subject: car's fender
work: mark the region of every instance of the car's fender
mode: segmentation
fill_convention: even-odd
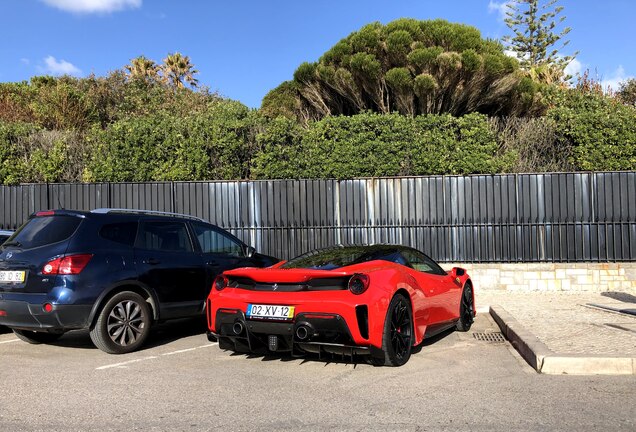
[[[396,268],[385,268],[368,272],[373,289],[368,299],[369,307],[369,341],[371,345],[381,348],[385,322],[389,304],[396,293],[401,292],[406,294],[411,305],[414,328],[414,346],[422,342],[426,327],[426,317],[422,314],[426,311],[424,294],[417,286],[417,281],[406,273]]]
[[[118,292],[129,290],[134,292],[145,293],[150,299],[153,312],[153,316],[154,320],[160,320],[159,307],[159,300],[154,290],[146,285],[136,280],[125,280],[123,281],[119,281],[103,291],[93,305],[88,319],[89,326],[92,326],[100,309],[112,295]]]

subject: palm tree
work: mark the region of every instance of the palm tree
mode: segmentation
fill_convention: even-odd
[[[199,81],[193,76],[198,73],[198,71],[190,61],[189,56],[184,56],[177,52],[178,53],[170,54],[163,60],[164,63],[162,67],[163,75],[167,83],[177,88],[185,88],[185,81],[193,87],[197,87]]]
[[[131,60],[130,64],[125,66],[125,68],[129,77],[135,79],[141,79],[147,81],[153,82],[158,79],[159,67],[153,60],[149,59],[142,55],[138,57]]]

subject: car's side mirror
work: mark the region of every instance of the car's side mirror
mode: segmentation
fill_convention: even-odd
[[[465,269],[457,267],[454,267],[452,270],[452,274],[457,277],[460,277],[465,275]]]
[[[256,252],[255,248],[251,246],[246,246],[245,251],[245,256],[248,258],[252,258]]]

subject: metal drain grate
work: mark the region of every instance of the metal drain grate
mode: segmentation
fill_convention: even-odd
[[[491,332],[485,333],[481,332],[477,332],[472,334],[476,340],[481,341],[492,343],[502,343],[506,341],[506,340],[502,333],[496,332]]]

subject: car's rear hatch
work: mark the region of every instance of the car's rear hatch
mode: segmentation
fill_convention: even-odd
[[[48,211],[37,213],[18,229],[15,234],[0,247],[0,292],[9,293],[47,293],[54,285],[56,276],[44,275],[42,271],[44,266],[53,259],[62,256],[66,253],[70,240],[82,222],[84,215],[79,213],[60,211]]]

